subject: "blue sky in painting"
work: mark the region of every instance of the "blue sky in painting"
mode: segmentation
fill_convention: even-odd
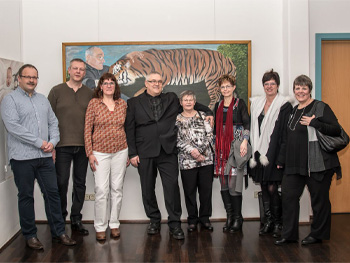
[[[121,58],[123,56],[131,52],[136,51],[141,51],[151,49],[177,49],[181,48],[194,49],[203,49],[216,50],[220,44],[178,44],[176,45],[102,45],[98,46],[104,51],[105,57],[105,65],[111,65]],[[75,58],[79,58],[85,60],[85,51],[89,46],[84,45],[78,46],[72,46],[66,45],[66,70],[69,66],[69,61]]]

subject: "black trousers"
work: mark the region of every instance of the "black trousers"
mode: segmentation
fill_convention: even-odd
[[[213,173],[213,165],[209,165],[186,170],[181,170],[181,175],[185,196],[185,201],[188,214],[188,219],[187,217],[188,224],[197,224],[199,220],[202,223],[210,223],[209,218],[212,213],[212,195]],[[198,190],[200,205],[199,213],[198,215],[197,200],[197,188]]]
[[[68,186],[70,175],[71,165],[73,161],[73,179],[72,202],[71,213],[70,217],[72,222],[80,221],[82,217],[81,211],[84,203],[86,188],[86,177],[88,162],[88,158],[86,157],[85,148],[84,146],[67,146],[63,147],[56,147],[56,162],[55,164],[57,177],[57,181],[61,202],[61,207],[63,219],[65,220],[68,214],[67,207],[67,196]]]
[[[138,171],[140,176],[143,203],[146,214],[150,219],[152,223],[157,223],[161,221],[161,213],[160,213],[155,192],[155,185],[158,170],[162,181],[165,203],[168,214],[168,224],[170,228],[179,227],[181,224],[180,219],[182,210],[181,209],[180,193],[178,183],[178,175],[179,171],[178,166],[178,158],[176,154],[168,154],[162,149],[158,157],[150,158],[140,158],[140,162],[138,167]]]
[[[282,199],[283,223],[282,238],[290,240],[298,240],[298,234],[299,216],[300,208],[300,198],[304,190],[305,184],[308,187],[311,198],[311,204],[313,212],[313,220],[311,226],[311,231],[310,236],[319,239],[324,239],[328,240],[330,238],[331,218],[331,204],[329,198],[329,193],[332,177],[334,173],[332,170],[327,170],[324,175],[321,181],[316,180],[312,177],[306,176],[302,176],[297,174],[291,175],[284,175],[282,182]]]

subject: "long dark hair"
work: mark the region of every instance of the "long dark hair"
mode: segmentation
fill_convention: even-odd
[[[113,99],[117,101],[120,97],[120,88],[117,81],[115,77],[112,73],[106,72],[108,73],[104,73],[100,78],[97,86],[94,91],[94,98],[101,98],[103,97],[103,93],[101,87],[104,81],[110,79],[115,83],[115,90],[113,95]]]

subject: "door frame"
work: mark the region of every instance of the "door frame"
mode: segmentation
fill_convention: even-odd
[[[325,40],[350,40],[350,33],[316,33],[315,40],[315,97],[318,101],[322,99],[322,41]]]

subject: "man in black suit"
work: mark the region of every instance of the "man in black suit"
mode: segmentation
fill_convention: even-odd
[[[181,217],[181,205],[179,188],[178,183],[178,162],[176,146],[177,140],[177,130],[175,125],[176,117],[181,107],[177,96],[174,92],[162,93],[163,85],[161,74],[157,72],[152,72],[147,76],[145,81],[146,91],[142,94],[127,101],[128,106],[125,126],[129,151],[129,156],[132,166],[137,167],[140,177],[143,203],[145,211],[151,222],[148,228],[148,235],[157,234],[160,229],[161,214],[159,210],[155,193],[155,185],[158,168],[162,182],[166,208],[168,213],[168,223],[171,235],[176,239],[184,239],[184,234],[181,228],[180,215]],[[208,107],[201,105],[196,105],[196,109],[212,114]]]

